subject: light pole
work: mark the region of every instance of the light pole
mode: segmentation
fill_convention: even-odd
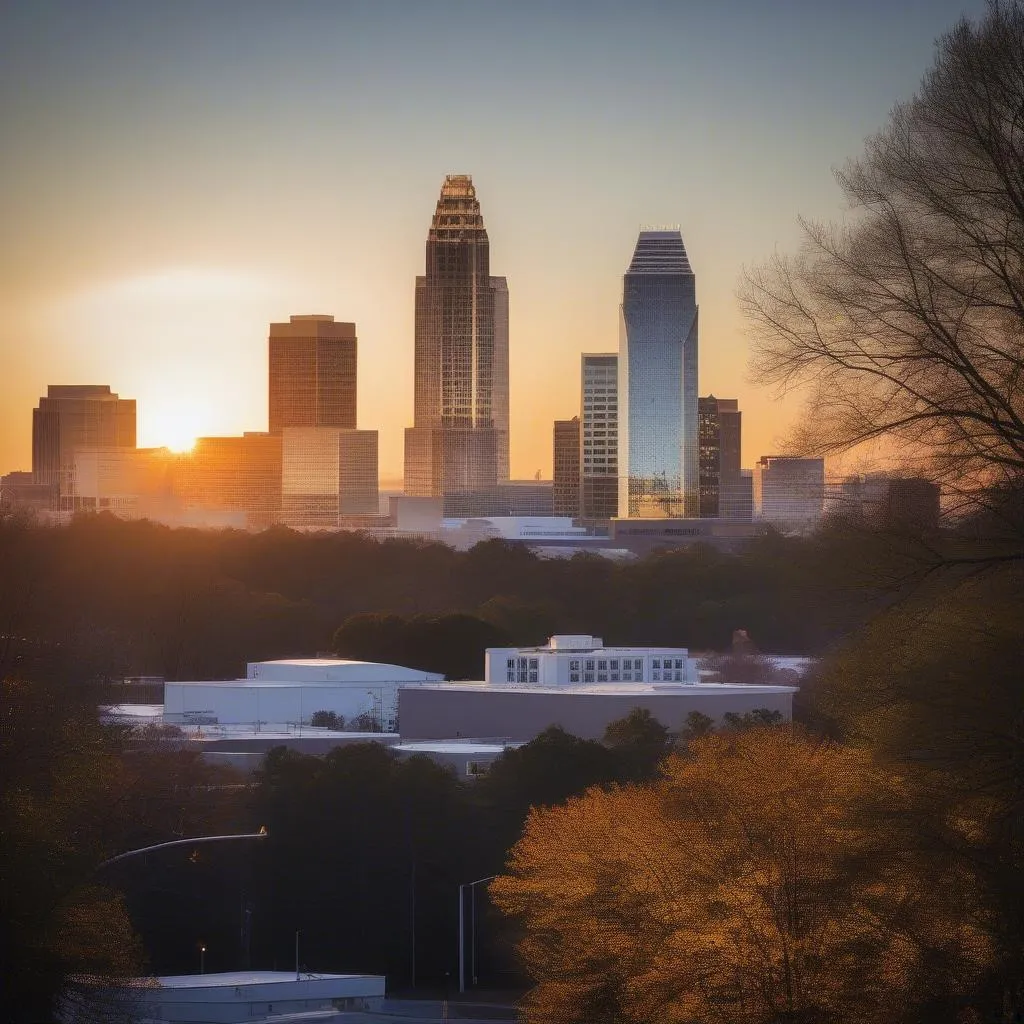
[[[200,952],[200,973],[201,975],[205,974],[205,956],[206,948],[205,944],[201,944],[199,948]]]
[[[111,864],[128,858],[145,854],[159,849],[203,843],[245,839],[264,839],[269,836],[265,827],[261,827],[260,831],[256,833],[198,837],[165,842],[121,853],[102,862],[96,867],[97,871]]]
[[[472,895],[471,938],[471,948],[472,966],[471,975],[473,983],[476,984],[475,954],[475,886],[493,880],[498,875],[492,875],[467,883],[459,884],[459,994],[465,993],[465,938],[464,905],[464,889],[469,888]]]

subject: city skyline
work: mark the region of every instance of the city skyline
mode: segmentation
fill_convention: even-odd
[[[797,241],[797,214],[834,219],[842,213],[829,169],[858,154],[864,137],[882,125],[893,99],[910,96],[931,59],[933,38],[982,3],[871,3],[835,12],[800,3],[770,10],[752,2],[686,14],[656,4],[563,6],[554,12],[532,3],[461,18],[458,3],[398,15],[398,5],[267,4],[171,5],[143,10],[109,0],[82,7],[59,0],[45,7],[9,5],[0,16],[0,115],[7,130],[0,285],[6,316],[0,330],[4,379],[0,417],[0,472],[29,467],[30,429],[23,414],[48,384],[101,380],[139,400],[139,444],[182,446],[193,438],[267,429],[265,325],[297,311],[325,312],[360,326],[360,422],[381,431],[381,476],[394,480],[402,473],[402,432],[413,404],[413,303],[410,282],[420,271],[423,211],[446,173],[466,170],[486,197],[489,229],[510,287],[512,477],[550,476],[550,423],[573,414],[580,352],[614,350],[623,255],[644,223],[679,222],[701,273],[703,354],[699,392],[736,395],[747,414],[743,463],[773,450],[797,407],[778,403],[746,377],[746,348],[733,294],[739,269]],[[459,88],[458,55],[484,48],[495,55],[469,92]]]

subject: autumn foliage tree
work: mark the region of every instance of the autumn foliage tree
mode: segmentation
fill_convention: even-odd
[[[688,757],[674,756],[666,763],[662,780],[652,785],[590,791],[560,807],[533,810],[505,874],[490,886],[495,902],[525,925],[520,951],[537,984],[525,1003],[532,1024],[608,1021],[694,1023],[742,1020],[754,1024],[954,1019],[957,1003],[991,955],[988,940],[972,917],[970,879],[951,861],[923,854],[909,835],[901,814],[905,798],[900,779],[879,770],[864,752],[811,738],[795,728],[763,727],[694,739]]]

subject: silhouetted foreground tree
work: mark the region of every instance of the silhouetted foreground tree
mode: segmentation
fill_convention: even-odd
[[[741,1019],[752,1024],[949,1020],[991,956],[989,942],[973,918],[971,877],[951,861],[923,856],[902,816],[907,799],[899,779],[874,766],[866,754],[807,736],[795,729],[761,727],[691,740],[689,757],[671,757],[663,780],[654,785],[591,791],[559,808],[533,810],[509,863],[509,872],[492,883],[490,893],[500,907],[526,925],[520,951],[537,984],[525,1004],[530,1022],[672,1022],[698,1024]]]
[[[974,876],[980,897],[979,918],[986,922],[996,951],[991,978],[991,1005],[1004,1007],[1009,1014],[1024,1012],[1024,887],[1024,688],[1021,684],[1024,659],[1024,573],[1019,566],[1003,566],[997,572],[947,574],[879,617],[807,682],[805,700],[812,723],[874,752],[900,772],[915,795],[913,815],[920,842],[948,851]]]
[[[756,333],[756,371],[768,382],[809,388],[808,429],[795,440],[798,451],[809,454],[842,451],[869,439],[889,438],[905,457],[932,471],[947,487],[972,497],[997,485],[1019,490],[1024,483],[1024,244],[1024,6],[1017,0],[992,3],[977,24],[965,19],[939,41],[937,57],[914,99],[895,107],[889,125],[868,142],[864,156],[837,175],[853,211],[849,226],[835,227],[803,222],[805,245],[798,257],[780,256],[746,276],[740,299]]]

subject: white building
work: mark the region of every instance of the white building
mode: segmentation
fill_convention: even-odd
[[[514,684],[547,687],[557,687],[609,683],[696,683],[697,679],[687,648],[606,647],[600,637],[564,634],[551,637],[545,646],[522,648],[490,648],[485,653],[485,682],[490,685],[505,685]]]
[[[244,971],[238,972],[130,979],[118,986],[106,988],[88,979],[74,979],[62,997],[59,1015],[64,1024],[86,1024],[100,1019],[137,1022],[174,1021],[183,1024],[236,1024],[254,1021],[322,1022],[340,1020],[339,1013],[371,1013],[381,1007],[385,993],[384,976],[324,974],[298,976],[295,972]]]
[[[226,681],[166,682],[164,689],[164,722],[181,725],[255,725],[258,730],[265,726],[308,726],[316,711],[332,712],[349,722],[364,715],[374,718],[385,731],[393,731],[396,722],[398,688],[443,681],[444,675],[394,665],[342,659],[310,658],[248,663],[246,678]]]

